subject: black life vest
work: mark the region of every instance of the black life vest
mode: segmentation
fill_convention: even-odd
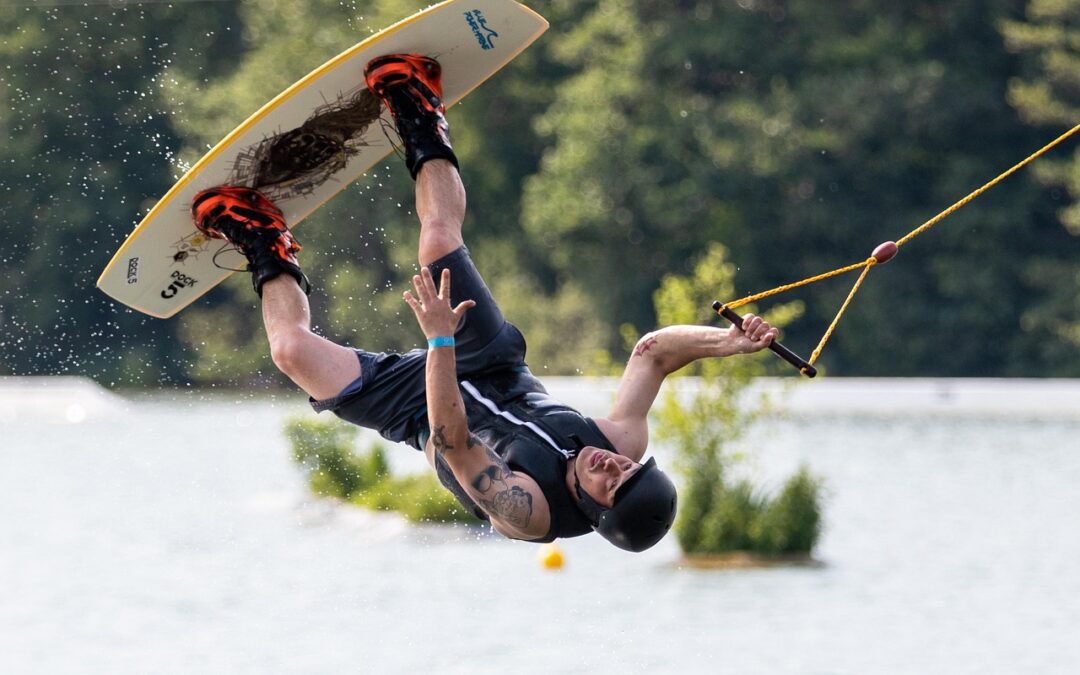
[[[579,509],[566,483],[567,463],[582,446],[594,446],[614,451],[614,447],[591,419],[552,398],[540,382],[525,368],[460,383],[470,431],[505,460],[513,471],[526,474],[536,482],[547,500],[550,516],[550,528],[544,537],[533,540],[540,543],[589,533],[593,529],[590,522]],[[439,479],[470,512],[485,521],[488,517],[459,484],[443,458],[436,456],[436,469]]]

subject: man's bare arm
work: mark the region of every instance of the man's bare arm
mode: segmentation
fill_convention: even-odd
[[[534,480],[526,475],[515,473],[501,457],[468,430],[463,403],[456,378],[456,366],[452,349],[442,348],[429,351],[427,367],[427,389],[428,417],[431,433],[429,443],[433,452],[445,460],[458,482],[472,499],[487,513],[496,529],[506,536],[530,539],[543,536],[550,527],[550,519],[547,503]]]
[[[530,525],[535,525],[533,493],[523,486],[518,478],[502,458],[484,444],[474,435],[470,435],[466,443],[470,449],[481,449],[489,463],[487,467],[476,474],[469,486],[469,492],[488,513],[519,531],[530,531]],[[543,532],[538,533],[537,537],[547,532],[545,527]]]
[[[545,535],[551,521],[547,504],[537,484],[530,477],[514,473],[502,458],[469,432],[456,372],[455,348],[451,347],[429,348],[426,367],[426,394],[431,435],[428,444],[431,452],[443,458],[468,495],[482,507],[499,533],[520,538],[536,538]],[[428,338],[452,336],[461,317],[473,303],[468,301],[451,310],[449,304],[450,274],[444,271],[440,290],[437,294],[429,271],[425,268],[413,279],[418,298],[407,292],[405,297]]]
[[[680,325],[667,327],[646,335],[639,340],[630,358],[621,380],[611,414],[605,419],[598,419],[597,423],[621,453],[637,461],[643,456],[648,442],[647,416],[665,378],[670,374],[699,359],[750,353],[766,348],[777,335],[777,330],[759,318],[749,313],[745,318],[743,331],[735,327],[724,328]]]

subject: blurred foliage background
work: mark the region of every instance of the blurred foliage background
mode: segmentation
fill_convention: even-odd
[[[541,41],[448,114],[471,202],[466,240],[505,311],[530,339],[530,364],[538,374],[606,373],[626,358],[627,336],[651,330],[659,321],[651,299],[666,274],[687,274],[712,244],[722,243],[738,273],[737,296],[863,259],[878,242],[899,237],[1080,120],[1080,0],[950,0],[910,2],[771,0],[692,1],[556,0],[533,5],[553,23]],[[142,216],[200,154],[279,91],[338,52],[425,5],[414,0],[225,1],[0,3],[0,374],[85,374],[111,386],[284,386],[269,360],[250,283],[240,274],[171,321],[147,318],[116,304],[93,288],[98,274]],[[819,362],[834,376],[1080,376],[1080,145],[1074,141],[952,216],[873,274]],[[415,264],[417,229],[407,171],[393,157],[298,227],[302,262],[316,285],[312,300],[318,330],[336,340],[376,350],[413,347],[421,336],[399,295]],[[796,291],[801,316],[787,326],[786,343],[808,353],[849,289],[843,279]]]

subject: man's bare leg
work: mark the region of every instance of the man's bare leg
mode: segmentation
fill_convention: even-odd
[[[263,316],[274,364],[314,399],[321,400],[335,396],[360,376],[359,361],[354,351],[337,345],[311,332],[310,308],[306,294],[311,288],[294,255],[301,250],[288,228],[281,210],[259,191],[245,186],[218,186],[201,191],[192,201],[191,212],[196,228],[209,237],[227,240],[248,259],[254,290],[262,297]]]
[[[457,169],[451,162],[444,159],[433,159],[422,164],[416,180],[416,207],[421,226],[419,245],[419,263],[425,267],[463,245],[462,225],[466,208],[466,194]]]
[[[360,365],[354,350],[336,344],[312,332],[310,309],[307,296],[292,277],[283,274],[265,282],[262,288],[262,313],[273,360],[276,366],[313,399],[322,400],[335,396],[360,376]]]
[[[276,366],[314,399],[321,400],[337,395],[360,375],[360,367],[355,351],[336,344],[311,332],[309,300],[292,277],[281,275],[263,284],[263,317],[273,360]],[[425,266],[463,246],[462,227],[466,205],[466,194],[457,169],[451,162],[443,159],[434,159],[423,163],[417,176],[416,191],[417,214],[421,222],[419,249],[419,263]]]
[[[275,365],[314,399],[321,400],[335,396],[360,376],[360,367],[355,351],[336,344],[311,332],[309,301],[292,276],[282,275],[263,284],[263,318]],[[417,213],[421,223],[419,263],[426,266],[463,245],[462,227],[466,205],[466,194],[457,169],[451,162],[443,159],[434,159],[424,163],[417,176],[416,191]]]

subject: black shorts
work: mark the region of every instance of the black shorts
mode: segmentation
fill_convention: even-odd
[[[310,402],[317,413],[328,410],[350,423],[376,430],[388,440],[407,443],[419,449],[423,448],[418,433],[426,430],[426,350],[416,349],[403,354],[386,352],[375,353],[357,349],[361,370],[361,376],[334,398]],[[437,284],[443,269],[451,270],[452,306],[471,298],[477,305],[468,310],[455,335],[455,355],[459,379],[480,377],[501,371],[524,369],[526,348],[524,337],[515,326],[506,321],[472,261],[465,246],[428,265]]]

